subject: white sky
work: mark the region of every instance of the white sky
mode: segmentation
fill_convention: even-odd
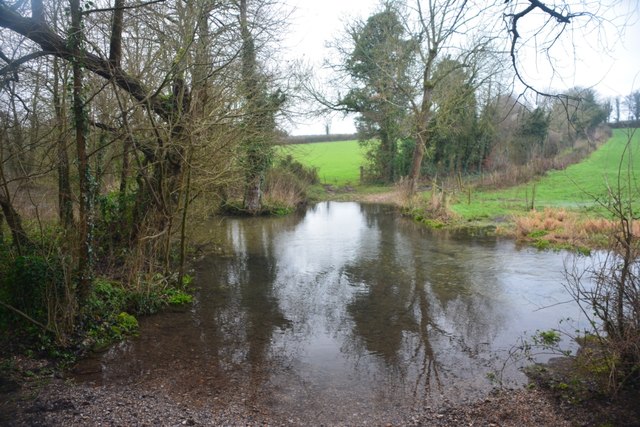
[[[638,18],[638,0],[617,0],[617,7],[597,9],[596,14],[609,19],[598,26],[593,22],[573,32],[563,34],[562,43],[555,46],[551,52],[554,60],[555,74],[553,74],[545,57],[532,51],[523,53],[520,57],[527,80],[537,88],[561,90],[575,86],[594,87],[601,97],[624,96],[640,88],[640,22]],[[285,0],[294,10],[290,18],[289,36],[285,38],[286,56],[310,64],[314,70],[322,72],[323,61],[331,55],[331,50],[325,45],[342,33],[345,23],[357,17],[366,19],[379,5],[378,0]],[[320,117],[311,119],[295,119],[296,123],[287,126],[290,133],[295,135],[308,134],[324,134],[326,118]],[[340,114],[330,119],[332,133],[354,133],[353,116],[343,119]],[[526,28],[522,25],[522,39],[526,38]]]

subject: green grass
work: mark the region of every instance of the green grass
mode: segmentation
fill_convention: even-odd
[[[360,167],[364,162],[363,152],[357,140],[350,141],[326,142],[280,146],[280,151],[284,154],[291,154],[294,158],[307,166],[317,167],[319,177],[322,183],[339,186],[352,185],[358,185],[360,178]]]
[[[539,210],[545,207],[563,208],[584,213],[592,213],[602,215],[604,211],[595,199],[607,200],[607,181],[612,188],[617,186],[618,172],[622,158],[626,162],[622,167],[623,174],[628,178],[627,173],[629,161],[633,170],[639,171],[637,176],[631,176],[632,187],[637,194],[640,184],[640,133],[634,133],[632,141],[630,154],[624,151],[629,137],[629,130],[616,130],[610,140],[582,162],[571,166],[564,170],[548,172],[545,176],[526,184],[498,191],[474,191],[471,196],[471,203],[467,204],[467,196],[460,195],[458,201],[451,208],[465,219],[474,220],[490,218],[520,213],[528,211],[527,203],[531,204],[532,193],[535,185],[535,208]],[[640,205],[640,197],[635,197],[635,202]]]

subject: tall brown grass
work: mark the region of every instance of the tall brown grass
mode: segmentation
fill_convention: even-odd
[[[263,204],[270,209],[278,209],[278,208],[291,210],[304,203],[306,199],[306,190],[307,184],[292,172],[284,169],[270,169],[265,181],[265,190],[263,198]]]
[[[604,245],[608,238],[616,235],[619,225],[614,221],[602,218],[594,219],[581,217],[577,214],[562,209],[546,208],[542,211],[532,211],[525,215],[514,218],[515,227],[513,232],[516,239],[524,241],[532,241],[543,239],[552,244],[567,244],[573,246],[599,246]],[[640,237],[640,221],[635,221],[632,225],[633,234]]]
[[[411,193],[408,183],[401,183],[397,185],[397,191],[400,195],[398,199],[403,211],[408,215],[421,222],[430,221],[435,221],[441,225],[457,217],[457,215],[450,209],[452,192],[439,185],[434,180],[430,191],[423,193]]]

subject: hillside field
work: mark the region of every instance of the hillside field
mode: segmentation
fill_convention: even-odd
[[[360,180],[360,167],[364,161],[363,152],[357,140],[350,141],[325,142],[289,145],[279,147],[280,153],[285,155],[290,154],[294,158],[307,166],[316,167],[318,172],[321,183],[339,186],[350,185],[358,185]]]
[[[564,170],[551,171],[540,178],[525,184],[497,191],[476,191],[472,192],[470,205],[467,198],[460,194],[457,202],[451,208],[465,219],[479,219],[521,213],[529,210],[532,195],[535,190],[534,205],[539,211],[545,207],[563,208],[584,213],[605,214],[604,210],[596,200],[608,200],[607,184],[612,187],[618,187],[618,170],[622,170],[620,184],[626,188],[631,187],[636,196],[640,190],[640,133],[627,129],[617,129],[610,140],[603,145],[582,162],[570,166]],[[640,209],[640,197],[632,198],[637,205],[636,209]],[[632,172],[637,170],[637,175]]]

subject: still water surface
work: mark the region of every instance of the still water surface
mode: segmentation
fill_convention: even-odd
[[[312,206],[306,213],[283,218],[215,219],[198,230],[198,239],[209,244],[207,254],[198,266],[196,302],[190,311],[150,317],[141,321],[141,336],[107,352],[94,361],[100,366],[93,378],[103,383],[159,381],[168,389],[197,401],[233,396],[248,405],[275,414],[297,414],[310,423],[361,422],[373,414],[404,414],[423,405],[436,405],[444,398],[454,401],[473,398],[492,388],[486,375],[500,368],[507,351],[526,333],[556,327],[562,318],[580,319],[574,304],[559,304],[569,299],[562,285],[564,253],[515,248],[513,241],[432,231],[400,217],[391,208],[383,206],[328,202]],[[507,368],[505,379],[517,386],[526,380],[516,368]]]

